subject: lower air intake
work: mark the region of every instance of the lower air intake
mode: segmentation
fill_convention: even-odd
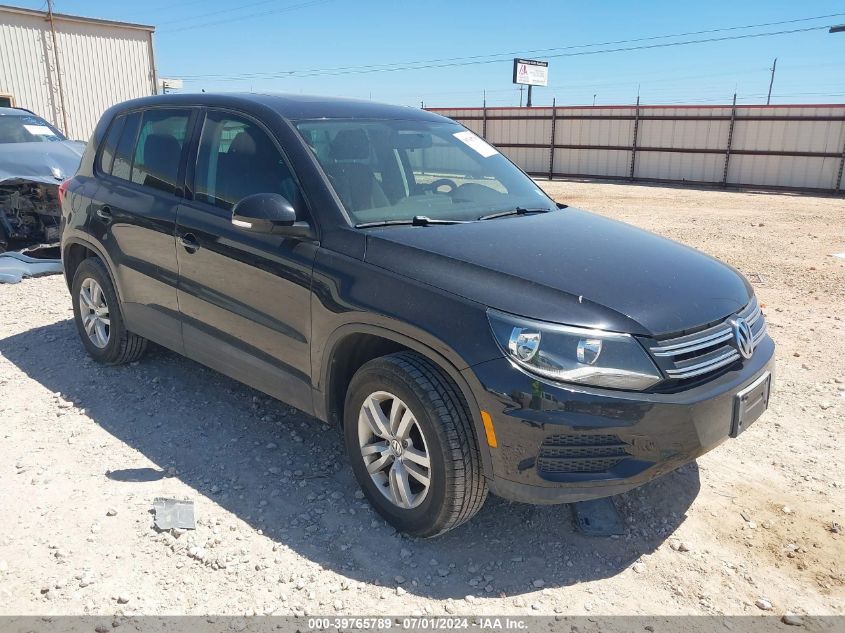
[[[630,456],[630,446],[615,435],[554,435],[547,437],[541,445],[536,464],[539,475],[557,475],[571,473],[605,473],[622,461]]]

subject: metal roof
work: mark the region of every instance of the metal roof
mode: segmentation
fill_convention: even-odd
[[[131,23],[64,14],[54,12],[53,15],[54,20],[93,24],[133,29],[137,29],[154,32],[156,27],[149,25]],[[0,13],[4,12],[34,16],[48,19],[49,12],[25,8],[6,5],[0,5]]]

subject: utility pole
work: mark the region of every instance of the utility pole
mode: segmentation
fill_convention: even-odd
[[[777,58],[775,58],[773,64],[771,68],[771,76],[766,105],[770,105],[771,94],[776,70]]]
[[[69,134],[69,128],[63,86],[62,76],[60,66],[57,38],[54,25],[53,6],[53,0],[47,0],[48,10],[48,18],[50,23],[51,35],[57,79],[57,85],[59,93],[63,124],[63,132],[67,137]]]
[[[595,106],[596,104],[596,94],[594,94],[593,97],[593,101],[592,105]]]
[[[520,100],[519,104],[521,108],[523,104],[523,94],[524,86],[519,84]]]

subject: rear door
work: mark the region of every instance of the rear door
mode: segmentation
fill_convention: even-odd
[[[298,239],[244,232],[230,223],[234,203],[253,193],[280,193],[296,207],[300,219],[311,220],[300,188],[278,142],[264,125],[242,113],[211,109],[197,125],[199,139],[195,157],[190,162],[187,181],[192,183],[177,215],[178,302],[182,313],[185,355],[308,412],[312,410],[310,364],[310,284],[316,244]]]
[[[185,154],[184,149],[193,111],[187,108],[152,108],[121,115],[115,118],[96,163],[100,184],[92,211],[91,230],[104,246],[112,263],[128,329],[177,351],[183,351],[176,287],[178,277],[175,238],[176,213],[183,191]]]

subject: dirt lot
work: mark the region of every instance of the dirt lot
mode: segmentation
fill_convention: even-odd
[[[395,534],[360,499],[335,430],[198,365],[159,349],[131,367],[103,368],[87,359],[74,331],[69,296],[60,276],[0,288],[0,614],[250,614],[254,613],[361,614],[761,614],[769,602],[773,613],[845,614],[843,515],[843,421],[845,409],[845,260],[830,255],[845,252],[845,203],[844,199],[641,186],[561,182],[543,184],[560,200],[653,230],[727,260],[751,279],[765,308],[771,333],[778,345],[778,377],[770,411],[742,435],[681,470],[618,499],[629,529],[621,539],[590,539],[573,532],[569,508],[518,505],[491,498],[473,522],[432,541],[414,541]],[[177,536],[152,530],[151,504],[158,495],[194,498],[199,522],[197,530]]]

